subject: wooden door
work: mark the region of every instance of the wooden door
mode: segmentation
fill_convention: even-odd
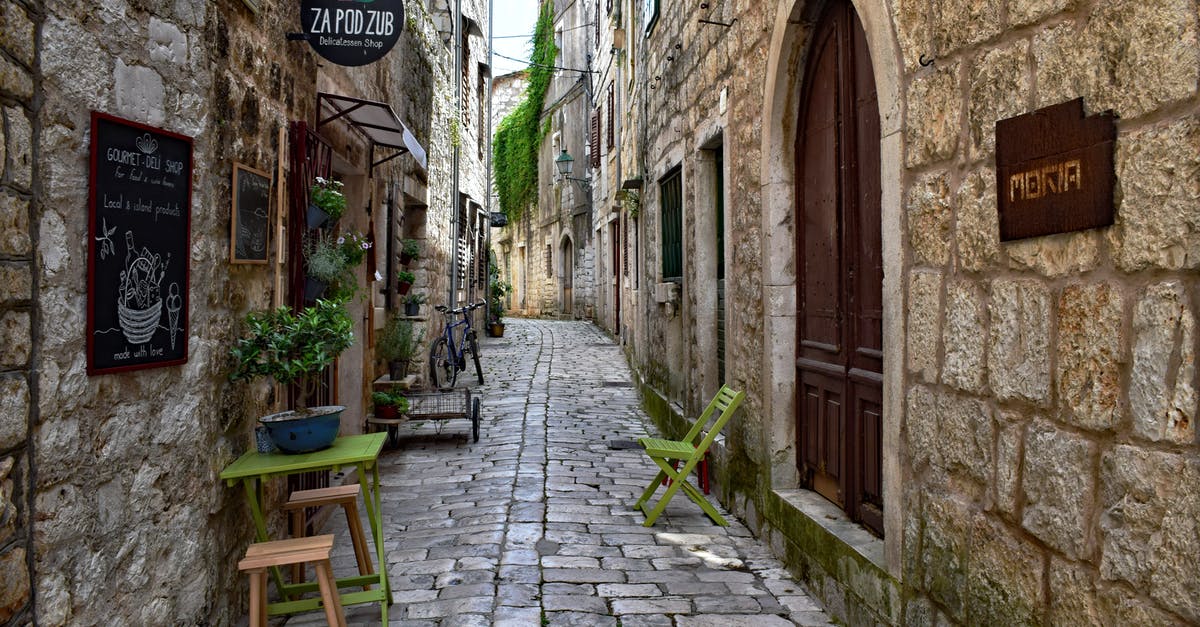
[[[796,163],[798,304],[797,321],[797,462],[807,485],[843,508],[849,515],[882,535],[881,428],[882,354],[882,276],[880,202],[879,114],[871,64],[862,26],[848,0],[831,1],[815,30],[799,109]]]
[[[610,223],[610,231],[611,253],[610,257],[612,273],[613,326],[612,331],[619,336],[621,332],[621,243],[621,231],[620,226],[622,218]]]
[[[565,240],[561,249],[562,256],[562,274],[561,278],[562,290],[562,302],[561,309],[562,313],[569,315],[573,313],[573,277],[574,267],[573,260],[573,248],[570,240]]]

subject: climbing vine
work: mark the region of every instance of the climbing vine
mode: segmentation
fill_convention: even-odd
[[[501,211],[514,223],[526,207],[536,203],[538,187],[538,154],[540,145],[550,126],[539,124],[546,93],[553,75],[553,67],[558,51],[554,41],[553,22],[553,2],[543,0],[533,38],[533,52],[528,73],[528,82],[523,99],[500,123],[494,138],[494,173]]]

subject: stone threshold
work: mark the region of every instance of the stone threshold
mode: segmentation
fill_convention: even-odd
[[[840,543],[845,550],[857,553],[859,557],[872,563],[881,571],[887,571],[884,559],[884,541],[873,535],[861,525],[850,520],[842,510],[815,492],[801,489],[792,490],[773,490],[773,494],[783,502],[785,515],[805,517],[812,523],[820,527],[830,536],[827,540]]]

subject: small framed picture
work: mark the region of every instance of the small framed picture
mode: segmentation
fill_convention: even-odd
[[[265,172],[251,168],[239,163],[234,163],[232,177],[231,244],[231,263],[266,264],[268,259],[271,207],[271,177]]]

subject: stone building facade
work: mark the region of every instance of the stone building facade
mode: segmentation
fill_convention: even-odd
[[[331,173],[345,183],[349,204],[339,229],[374,235],[374,268],[389,279],[399,263],[390,256],[404,237],[422,240],[418,287],[438,303],[448,295],[455,214],[450,155],[455,145],[470,144],[460,163],[461,191],[481,200],[487,181],[478,154],[481,77],[488,80],[486,41],[478,28],[468,34],[466,116],[457,111],[453,32],[439,31],[433,2],[407,1],[405,25],[395,49],[375,65],[347,69],[319,59],[306,43],[285,37],[300,30],[299,3],[273,0],[159,4],[120,1],[94,5],[45,0],[7,0],[0,4],[0,165],[0,268],[6,280],[0,298],[0,389],[0,624],[235,624],[245,612],[245,583],[235,564],[254,534],[242,495],[216,479],[222,468],[253,446],[254,419],[284,405],[269,384],[229,383],[229,350],[247,312],[293,302],[288,278],[301,261],[284,249],[282,264],[230,264],[231,171],[235,161],[266,172],[273,178],[272,205],[295,184],[308,188],[292,166],[297,121],[332,148]],[[188,359],[181,365],[89,377],[85,355],[88,265],[88,201],[91,110],[193,138]],[[372,332],[400,308],[388,284],[375,281],[369,263],[356,271],[363,298],[351,303],[356,342],[339,360],[331,400],[347,406],[341,432],[360,432],[370,382],[385,369],[373,357]],[[427,167],[408,154],[372,169],[370,144],[345,122],[318,123],[332,113],[318,92],[388,103],[428,153]],[[475,23],[487,23],[486,3],[475,1],[462,8]],[[269,259],[288,246],[273,233]],[[284,234],[290,233],[290,202],[285,200]],[[281,499],[282,486],[273,487],[269,500]],[[455,141],[452,120],[463,120]]]
[[[596,40],[590,33],[596,9],[589,3],[554,1],[553,5],[555,37],[560,70],[555,73],[545,97],[542,118],[548,130],[540,146],[538,202],[501,230],[493,245],[506,280],[513,286],[511,313],[522,315],[591,318],[595,312],[594,250],[591,227],[593,208],[590,193],[584,183],[588,175],[590,143],[588,116],[594,96],[594,71],[591,64]],[[553,162],[565,149],[574,161],[573,181],[559,176]]]
[[[1200,621],[1199,450],[1196,433],[1196,293],[1200,166],[1198,15],[1194,3],[997,0],[974,2],[788,0],[676,3],[624,2],[601,18],[607,37],[624,30],[626,45],[596,67],[617,66],[617,153],[592,175],[599,322],[625,340],[649,408],[667,431],[679,431],[724,382],[749,394],[715,453],[719,498],[770,543],[838,618],[850,624],[1190,624]],[[997,204],[995,122],[1078,98],[1088,114],[1116,114],[1112,226],[1001,242]],[[833,252],[863,261],[823,284],[822,259],[804,252],[826,244],[818,193],[828,189],[858,191],[863,214],[836,226]],[[837,361],[813,365],[814,352],[839,353],[846,338],[865,342],[851,351],[878,369]],[[823,323],[817,309],[833,293],[828,313],[847,329],[833,344],[814,340]],[[823,162],[859,177],[848,187],[804,175]],[[812,463],[816,426],[845,457]],[[821,100],[831,93],[805,82],[833,76],[849,100]],[[821,126],[822,102],[837,110],[838,127]],[[825,128],[855,129],[853,135],[829,135]],[[820,161],[852,152],[853,161]]]

